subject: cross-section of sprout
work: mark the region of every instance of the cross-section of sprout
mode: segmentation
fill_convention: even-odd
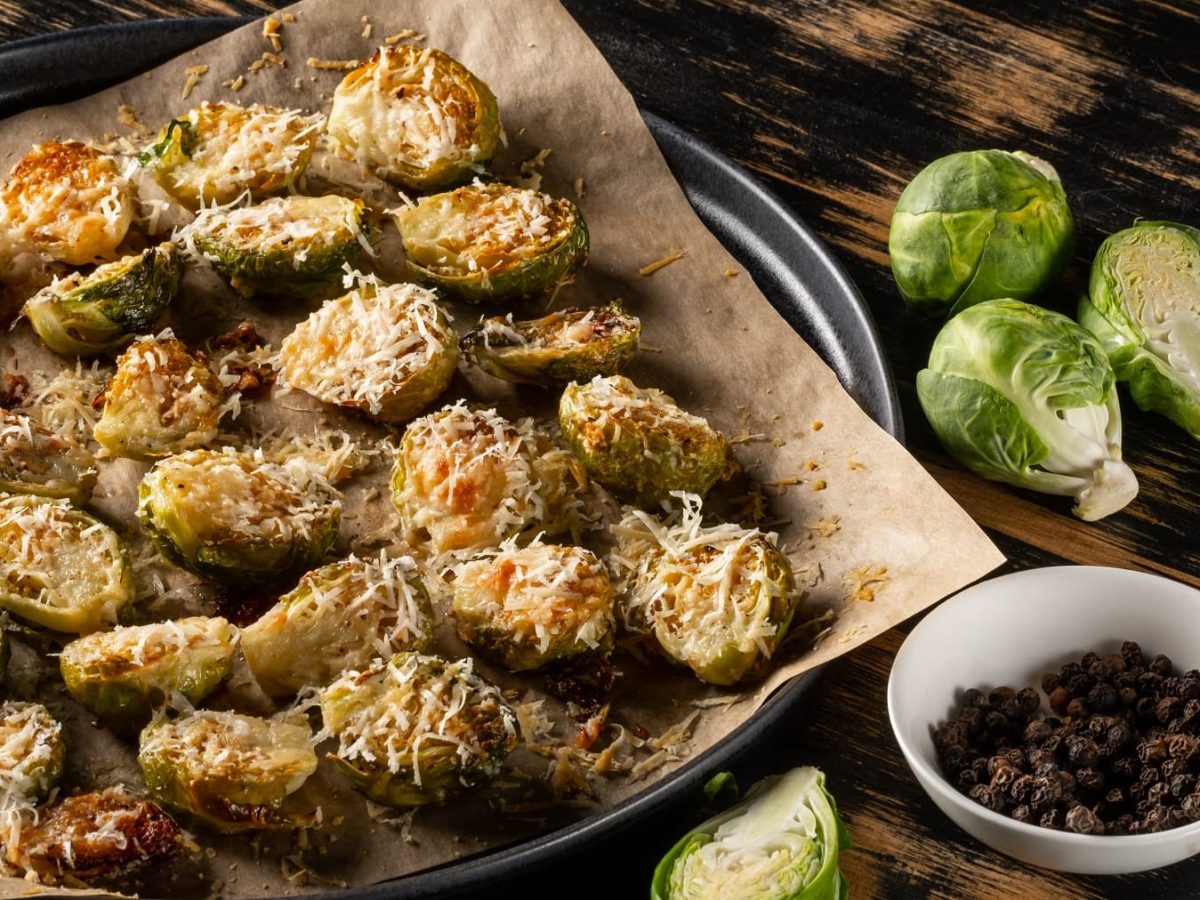
[[[98,475],[93,457],[87,449],[72,439],[62,437],[36,423],[27,416],[0,409],[0,492],[30,494],[52,498],[64,498],[77,503],[84,503],[90,496]]]
[[[9,701],[0,704],[0,812],[6,832],[14,824],[11,815],[14,811],[31,808],[46,797],[61,779],[66,759],[66,746],[62,727],[46,707],[37,703]]]

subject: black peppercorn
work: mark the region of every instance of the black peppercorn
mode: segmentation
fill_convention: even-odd
[[[1086,717],[1089,712],[1089,706],[1086,700],[1082,697],[1077,696],[1068,702],[1066,709],[1066,715],[1072,718],[1081,719]]]
[[[1070,810],[1065,817],[1065,826],[1067,830],[1082,834],[1091,834],[1096,832],[1099,821],[1093,812],[1085,806],[1079,805]]]
[[[1170,659],[1164,655],[1159,654],[1150,661],[1148,667],[1150,671],[1160,676],[1165,676],[1170,675],[1173,667]]]

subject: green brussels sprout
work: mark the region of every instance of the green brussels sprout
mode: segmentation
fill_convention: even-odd
[[[511,314],[483,319],[478,328],[462,338],[462,348],[466,357],[489,374],[509,382],[551,386],[563,385],[572,381],[586,381],[598,375],[614,375],[635,357],[641,329],[640,321],[625,311],[618,301],[599,308],[563,310],[535,320],[514,321]]]
[[[562,433],[589,476],[620,497],[646,507],[655,507],[667,500],[673,492],[682,491],[703,496],[719,480],[730,475],[734,466],[728,440],[703,418],[683,411],[664,391],[640,388],[624,376],[597,376],[589,382],[568,384],[559,401],[559,422]]]
[[[777,547],[776,535],[727,523],[704,526],[700,497],[689,494],[676,494],[680,502],[665,520],[628,507],[620,523],[611,528],[618,545],[609,560],[617,579],[618,607],[626,630],[647,637],[667,659],[692,670],[701,681],[725,687],[762,674],[787,631],[801,600],[788,557]]]
[[[321,292],[342,278],[344,266],[355,260],[367,241],[362,219],[363,202],[334,195],[315,197],[292,195],[269,199],[257,205],[232,208],[213,207],[203,210],[180,237],[191,245],[243,296],[261,295],[271,297],[306,296]]]
[[[0,491],[66,499],[83,504],[90,496],[98,476],[95,460],[87,449],[72,439],[62,437],[36,423],[27,416],[0,409]]]
[[[228,204],[246,194],[256,200],[290,187],[306,169],[323,125],[323,116],[256,104],[244,108],[234,104],[205,102],[179,119],[174,119],[163,126],[155,143],[140,155],[141,164],[150,168],[161,186],[180,203],[194,210],[205,205]]]
[[[200,822],[219,831],[229,833],[255,829],[304,827],[313,823],[313,814],[297,814],[284,809],[284,800],[302,786],[318,765],[311,743],[313,734],[307,724],[264,719],[226,711],[198,710],[173,719],[160,718],[147,725],[140,735],[138,761],[151,799],[169,808],[193,816]]]
[[[117,370],[106,387],[102,414],[93,430],[93,438],[114,456],[145,460],[163,457],[209,444],[217,438],[219,421],[223,412],[224,388],[203,358],[191,353],[181,341],[165,338],[142,338],[128,347],[117,361]]]
[[[464,565],[455,579],[452,606],[458,637],[482,654],[515,672],[541,668],[552,662],[589,653],[607,654],[612,648],[614,625],[612,587],[605,567],[593,553],[580,547],[544,544],[539,541],[522,548],[508,546]]]
[[[1014,300],[995,300],[974,306],[950,319],[934,341],[928,367],[917,374],[917,387],[920,404],[943,445],[954,458],[981,477],[1047,493],[1075,497],[1074,514],[1089,522],[1123,509],[1136,495],[1139,487],[1133,471],[1121,460],[1121,419],[1114,374],[1101,345],[1088,331],[1062,315]]]
[[[404,649],[426,650],[433,635],[434,619],[428,591],[413,559],[407,556],[388,558],[382,554],[375,560],[352,556],[304,574],[296,588],[281,597],[278,603],[242,631],[242,649],[259,685],[272,697],[293,694],[309,686],[326,686],[345,670],[366,668],[375,658],[387,658]]]
[[[102,265],[86,276],[76,272],[44,288],[26,302],[23,311],[34,329],[48,347],[64,355],[92,356],[116,351],[128,344],[136,334],[146,332],[168,307],[176,294],[183,269],[181,255],[172,244],[161,244],[144,252]]]
[[[753,786],[742,801],[691,830],[666,854],[655,870],[651,892],[652,900],[697,900],[721,897],[754,897],[763,900],[846,900],[850,889],[838,867],[839,852],[850,848],[850,837],[838,815],[834,799],[825,787],[824,773],[812,767],[800,767],[781,776],[767,777]]]
[[[414,276],[469,301],[498,300],[535,295],[552,290],[587,259],[589,244],[588,231],[581,213],[574,203],[531,190],[496,183],[472,185],[430,196],[392,211]]]
[[[1177,222],[1143,221],[1108,238],[1098,250],[1091,269],[1089,296],[1082,299],[1078,318],[1103,344],[1118,380],[1128,382],[1131,395],[1140,409],[1162,413],[1200,441],[1200,230]]]
[[[983,150],[956,153],[936,160],[919,173],[902,192],[892,217],[888,248],[895,281],[906,304],[936,318],[949,316],[976,303],[1001,298],[1029,299],[1052,285],[1074,254],[1075,226],[1059,177],[1050,164],[1022,152]]]
[[[363,170],[404,187],[419,190],[437,189],[462,181],[482,171],[502,139],[497,103],[490,89],[460,63],[440,50],[403,45],[382,47],[368,62],[347,74],[335,91],[327,129],[334,151],[342,157],[357,161]]]
[[[498,688],[474,673],[471,659],[453,661],[406,651],[361,672],[349,671],[320,693],[320,705],[325,728],[338,739],[338,751],[330,757],[339,771],[372,800],[386,805],[408,807],[443,801],[450,793],[482,783],[494,776],[519,739],[516,713],[505,702]]]
[[[61,780],[66,760],[66,744],[62,726],[44,705],[36,703],[8,701],[0,704],[0,793],[7,809],[33,806],[46,798]]]
[[[571,454],[527,419],[512,424],[493,409],[473,409],[461,402],[411,422],[402,437],[391,479],[393,502],[413,545],[429,544],[435,554],[482,550],[512,539],[527,541],[540,532],[552,536],[577,529],[580,505],[576,489],[586,482]]]
[[[128,554],[114,530],[66,501],[23,495],[0,498],[0,607],[31,623],[60,632],[81,634],[96,631],[115,623],[122,609],[134,599],[135,592]]]
[[[155,543],[167,558],[201,575],[228,581],[270,581],[318,564],[337,536],[342,502],[322,473],[299,457],[282,464],[266,460],[261,451],[245,452],[227,448],[220,450],[193,450],[159,461],[140,483],[138,517]]]
[[[300,389],[328,403],[359,410],[383,422],[400,423],[419,413],[445,390],[455,372],[458,358],[457,335],[433,292],[412,284],[384,285],[373,279],[361,279],[355,289],[339,298],[330,300],[298,325],[282,343],[280,353],[280,377],[291,388]]]
[[[237,629],[223,618],[193,617],[166,622],[120,628],[88,635],[65,645],[58,661],[66,688],[75,699],[115,730],[135,734],[150,721],[156,708],[181,694],[191,704],[199,703],[229,675],[237,643]]]

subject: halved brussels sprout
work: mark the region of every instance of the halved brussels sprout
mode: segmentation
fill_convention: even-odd
[[[63,647],[59,662],[65,685],[72,696],[110,726],[120,731],[135,733],[150,720],[157,706],[172,702],[177,694],[196,705],[229,675],[237,643],[237,629],[223,618],[191,617],[173,621],[120,628],[79,638]]]
[[[678,490],[703,496],[719,480],[729,476],[734,466],[728,441],[703,418],[683,411],[670,396],[659,390],[640,388],[626,377],[616,375],[568,385],[559,400],[559,423],[563,434],[590,477],[619,496],[646,507],[658,506]]]
[[[493,376],[511,382],[548,386],[588,380],[599,375],[614,375],[635,357],[642,326],[637,318],[627,313],[618,301],[601,308],[561,310],[536,320],[514,321],[511,314],[483,319],[478,328],[462,338],[462,349],[469,360]]]
[[[198,710],[173,719],[161,718],[148,725],[140,735],[138,759],[150,796],[159,804],[190,815],[221,832],[235,832],[253,829],[304,827],[313,823],[313,814],[297,814],[284,809],[285,798],[300,788],[317,767],[317,760],[311,744],[312,734],[308,726],[280,720],[269,720],[226,711]]]
[[[90,633],[115,623],[121,610],[135,598],[132,572],[125,548],[113,529],[65,501],[24,495],[0,498],[0,606],[32,624],[67,633]]]
[[[66,759],[66,746],[62,726],[44,705],[36,703],[9,701],[0,704],[0,797],[4,811],[22,807],[32,807],[45,798],[61,779]]]
[[[577,528],[579,504],[575,489],[584,482],[571,454],[527,419],[513,424],[491,409],[473,409],[460,402],[410,423],[403,436],[392,475],[393,502],[414,543],[429,543],[435,554],[486,549],[509,539],[529,539],[539,532],[554,536]]]
[[[612,530],[618,544],[609,561],[618,579],[619,608],[626,629],[651,638],[667,658],[691,669],[702,681],[725,687],[761,673],[786,633],[801,599],[788,558],[776,546],[776,535],[727,523],[704,526],[699,496],[679,494],[680,503],[664,521],[632,508]]]
[[[144,338],[129,346],[117,361],[117,370],[105,389],[103,411],[93,430],[93,437],[114,456],[138,459],[153,459],[203,446],[217,439],[225,389],[203,358],[190,352],[182,342],[172,338]]]
[[[113,158],[79,142],[50,141],[36,146],[16,163],[0,193],[3,209],[0,213],[9,234],[18,244],[44,257],[71,265],[87,265],[113,256],[126,235],[134,216],[134,202],[126,182]]]
[[[384,422],[402,422],[417,414],[444,391],[455,372],[458,355],[457,336],[433,292],[411,284],[384,285],[373,280],[362,280],[354,290],[325,304],[306,319],[281,343],[280,373],[285,383],[329,403],[360,410]]]
[[[172,244],[161,244],[144,252],[102,265],[86,276],[76,272],[44,288],[26,302],[23,312],[38,335],[52,350],[65,355],[89,356],[116,351],[130,342],[136,334],[146,332],[163,313],[176,295],[183,268],[179,252]]]
[[[391,211],[402,238],[410,267],[417,280],[428,282],[470,301],[495,300],[539,294],[551,290],[587,259],[589,244],[588,230],[579,209],[569,200],[553,198],[539,192],[496,183],[471,185],[428,197]]]
[[[471,561],[460,570],[455,581],[452,606],[458,637],[485,655],[515,672],[540,668],[554,661],[590,653],[606,653],[611,649],[614,626],[612,589],[605,566],[587,549],[536,542],[523,548],[503,548],[494,554]]]
[[[441,801],[452,792],[484,782],[494,776],[519,739],[517,717],[497,688],[475,673],[471,659],[453,661],[406,651],[361,672],[349,671],[322,692],[319,700],[325,728],[338,738],[338,753],[330,755],[339,771],[375,802],[393,806],[414,806]]]
[[[262,689],[273,697],[295,693],[308,686],[325,686],[346,670],[366,668],[375,658],[387,658],[404,649],[425,650],[433,636],[433,613],[427,589],[412,557],[402,556],[389,559],[382,555],[376,559],[363,559],[353,556],[304,574],[296,588],[281,597],[278,603],[242,632],[242,647],[247,661]]]
[[[240,294],[272,296],[310,295],[328,287],[342,277],[344,265],[356,259],[366,240],[362,219],[363,202],[334,195],[315,197],[293,195],[269,199],[255,206],[203,209],[181,237],[192,244]]]
[[[140,156],[143,165],[152,168],[159,183],[177,200],[193,209],[203,205],[226,204],[247,193],[255,200],[288,188],[306,170],[323,123],[323,116],[256,104],[245,108],[234,104],[205,102],[180,119],[173,119],[161,129],[157,141]]]
[[[138,517],[155,543],[169,559],[197,573],[224,580],[274,580],[318,563],[336,538],[341,510],[339,495],[322,474],[299,458],[283,463],[268,462],[260,452],[243,452],[227,448],[220,450],[193,450],[162,460],[145,476],[140,487]]]
[[[364,170],[408,188],[427,190],[448,186],[481,171],[495,153],[501,134],[497,103],[488,87],[457,61],[440,50],[406,45],[380,48],[368,62],[346,75],[335,92],[327,128],[335,153],[358,162]]]
[[[89,498],[98,476],[94,459],[87,449],[72,439],[64,438],[37,424],[27,416],[0,409],[0,491],[67,499],[81,504]]]

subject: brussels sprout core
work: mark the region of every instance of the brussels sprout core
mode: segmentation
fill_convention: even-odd
[[[64,498],[82,504],[89,498],[98,476],[94,459],[85,447],[36,424],[27,416],[0,409],[0,492],[32,494],[52,498]]]

